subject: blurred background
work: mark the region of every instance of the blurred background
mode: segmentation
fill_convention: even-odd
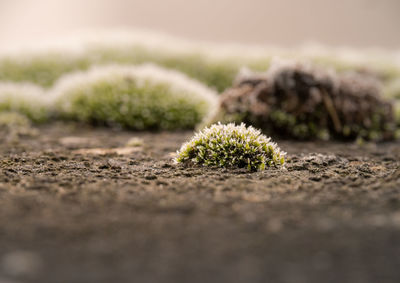
[[[400,0],[303,0],[299,1],[279,0],[133,0],[0,0],[0,45],[19,44],[27,41],[38,40],[73,33],[82,29],[135,28],[156,30],[187,38],[221,42],[233,42],[259,44],[269,44],[289,47],[306,42],[314,41],[332,46],[377,47],[396,49],[400,46],[399,28],[400,24]]]

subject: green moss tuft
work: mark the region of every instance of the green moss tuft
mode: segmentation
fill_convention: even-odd
[[[225,125],[219,123],[206,128],[199,132],[188,142],[184,144],[178,152],[175,161],[177,163],[190,163],[208,166],[246,168],[253,171],[258,170],[263,170],[267,167],[275,167],[282,166],[285,161],[285,153],[280,150],[277,145],[259,131],[252,127],[246,127],[244,123],[240,125],[236,125],[232,123]]]

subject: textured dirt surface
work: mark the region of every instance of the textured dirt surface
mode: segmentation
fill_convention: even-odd
[[[190,168],[174,165],[171,161],[172,155],[192,133],[139,133],[102,129],[92,129],[74,125],[56,124],[37,129],[26,136],[11,135],[3,129],[0,138],[0,282],[241,282],[400,282],[400,143],[389,143],[360,145],[344,143],[279,141],[279,145],[289,153],[286,170],[275,169],[252,173],[242,170]],[[126,148],[125,144],[131,137],[136,137],[136,147]]]

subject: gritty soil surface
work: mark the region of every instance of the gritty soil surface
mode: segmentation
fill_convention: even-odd
[[[173,154],[193,133],[140,133],[103,129],[94,129],[76,125],[54,124],[42,127],[25,136],[10,135],[3,128],[0,138],[0,282],[192,282],[305,282],[400,282],[400,143],[365,144],[361,146],[351,143],[279,141],[280,147],[289,153],[286,169],[272,169],[261,172],[250,173],[245,170],[232,170],[212,168],[186,168],[172,163]],[[124,147],[131,137],[142,139],[144,144],[134,147]]]

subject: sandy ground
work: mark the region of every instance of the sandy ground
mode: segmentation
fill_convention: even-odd
[[[36,135],[16,138],[3,130],[0,135],[0,282],[199,282],[399,282],[400,281],[400,143],[370,144],[360,145],[344,143],[279,141],[280,147],[288,152],[286,170],[271,169],[263,172],[249,173],[244,170],[186,168],[172,164],[170,155],[193,133],[139,133],[102,129],[94,129],[73,125],[55,124],[39,128]],[[143,140],[142,147],[124,148],[125,144],[133,136]]]

